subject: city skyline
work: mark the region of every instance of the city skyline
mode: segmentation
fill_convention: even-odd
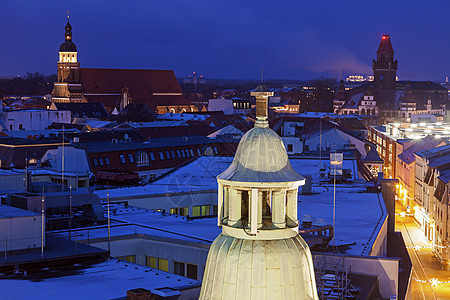
[[[81,67],[163,69],[173,69],[179,78],[196,71],[208,78],[258,79],[263,66],[265,78],[289,79],[308,79],[321,76],[338,78],[343,74],[372,74],[371,65],[382,34],[387,33],[391,36],[396,58],[399,62],[398,75],[400,80],[434,80],[443,81],[448,74],[450,63],[446,51],[450,45],[446,30],[450,24],[445,14],[450,5],[447,1],[434,1],[424,6],[418,1],[409,2],[407,7],[403,3],[379,2],[376,7],[354,1],[344,6],[340,3],[328,2],[302,4],[289,1],[284,6],[270,2],[198,1],[194,4],[181,1],[172,1],[161,3],[138,1],[125,6],[118,2],[98,2],[94,4],[48,1],[43,3],[1,1],[0,6],[1,33],[5,46],[0,51],[1,76],[16,76],[31,72],[54,74],[59,44],[63,41],[66,12],[70,9],[70,20],[73,27],[73,39],[78,48]]]

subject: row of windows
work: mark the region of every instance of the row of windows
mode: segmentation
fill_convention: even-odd
[[[173,273],[182,276],[197,280],[197,275],[198,269],[197,265],[183,262],[174,261]],[[169,272],[169,261],[166,259],[149,256],[145,256],[146,258],[146,266],[151,267],[149,268],[157,269],[162,271]]]
[[[110,166],[110,162],[109,157],[101,157],[97,158],[93,158],[93,162],[95,167],[102,166]]]
[[[167,150],[158,152],[158,156],[160,160],[166,160],[180,158],[178,159],[194,157],[201,154],[200,148],[191,148],[189,149]],[[146,166],[150,164],[148,162],[156,160],[155,153],[151,151],[149,152],[139,152],[136,158],[136,162],[137,166]],[[120,154],[119,157],[121,164],[135,163],[134,155],[131,152],[126,154]],[[103,157],[99,158],[93,158],[93,162],[95,167],[102,166],[109,166],[110,162],[108,157]],[[215,146],[214,149],[217,155],[217,149]]]

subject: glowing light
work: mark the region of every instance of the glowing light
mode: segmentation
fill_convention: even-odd
[[[433,279],[430,279],[431,286],[437,286],[439,282],[440,281],[436,278],[431,278]]]
[[[413,132],[413,128],[406,128],[405,130],[408,132]]]
[[[400,215],[401,217],[405,217],[406,215],[406,213],[405,212],[401,212]]]
[[[386,40],[388,37],[389,36],[383,35],[382,38],[382,40]]]
[[[427,129],[428,130],[424,130],[425,133],[431,133],[431,130]]]
[[[413,128],[417,127],[417,124],[411,124],[410,126]]]
[[[441,126],[442,124],[442,122],[437,122],[436,124],[437,126]]]
[[[421,250],[421,246],[419,245],[415,245],[414,248],[415,251],[420,251]]]
[[[426,123],[422,123],[424,122],[418,124],[423,127],[424,126],[426,126]]]
[[[434,136],[436,137],[435,138],[439,139],[439,138],[443,137],[442,136],[438,134]]]

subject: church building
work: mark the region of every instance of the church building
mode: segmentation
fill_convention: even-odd
[[[398,62],[394,57],[394,52],[390,37],[389,35],[385,34],[381,38],[376,57],[372,62],[374,80],[352,89],[346,90],[343,80],[341,80],[333,101],[333,109],[334,113],[342,115],[361,115],[378,116],[378,122],[381,123],[405,121],[410,121],[412,115],[423,114],[430,114],[444,117],[447,113],[447,109],[450,109],[448,103],[448,90],[437,83],[429,81],[397,81],[397,74]]]
[[[52,102],[59,103],[102,103],[109,112],[121,112],[129,103],[146,104],[159,114],[171,112],[177,113],[197,111],[196,107],[185,98],[173,71],[169,70],[118,69],[79,68],[77,48],[72,39],[72,27],[69,20],[65,27],[65,40],[61,45],[59,51],[59,60],[57,64],[57,75],[58,81],[54,83],[54,88],[52,92]]]

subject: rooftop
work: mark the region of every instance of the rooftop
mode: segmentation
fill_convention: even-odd
[[[26,217],[39,216],[39,214],[34,212],[9,206],[0,204],[0,219],[13,218]]]
[[[200,286],[201,282],[184,277],[143,266],[114,259],[111,259],[106,261],[89,265],[71,266],[66,268],[50,269],[44,269],[39,272],[34,272],[28,275],[2,275],[2,296],[6,299],[27,299],[31,298],[48,299],[57,299],[64,295],[64,299],[116,299],[122,297],[126,297],[127,290],[138,288],[144,288],[150,290],[168,287],[181,290]]]

